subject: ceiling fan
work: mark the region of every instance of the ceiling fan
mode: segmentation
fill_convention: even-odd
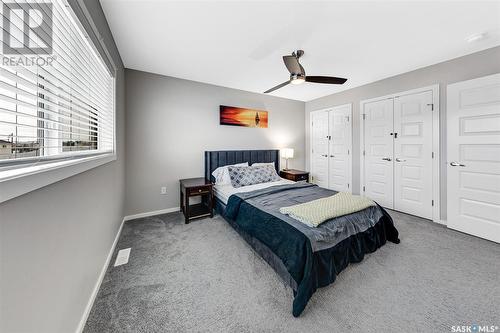
[[[289,55],[283,56],[283,60],[287,68],[290,73],[290,79],[264,92],[265,93],[269,93],[273,91],[281,88],[291,83],[294,84],[300,84],[304,82],[308,82],[328,84],[341,84],[345,83],[348,79],[336,77],[322,76],[306,76],[304,68],[299,64],[299,58],[304,54],[304,50],[298,50]]]

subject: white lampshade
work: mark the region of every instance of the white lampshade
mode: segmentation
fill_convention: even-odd
[[[294,157],[294,149],[290,148],[285,148],[281,149],[281,157],[285,159],[290,159]]]

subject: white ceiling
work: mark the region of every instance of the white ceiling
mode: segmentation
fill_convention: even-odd
[[[188,1],[100,0],[126,68],[139,70],[255,92],[261,92],[288,79],[288,73],[282,61],[282,55],[290,54],[295,49],[306,50],[301,62],[308,75],[331,75],[349,78],[343,86],[306,83],[299,85],[290,85],[271,93],[277,96],[306,101],[491,47],[500,45],[500,1],[432,2],[423,1],[405,2],[288,2]],[[472,34],[487,32],[487,38],[473,43],[464,40]]]

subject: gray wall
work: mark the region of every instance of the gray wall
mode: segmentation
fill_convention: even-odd
[[[0,332],[74,332],[78,325],[123,218],[124,188],[124,72],[122,63],[98,1],[87,0],[86,4],[115,62],[119,67],[117,75],[117,161],[96,168],[0,204]]]
[[[441,218],[445,219],[446,211],[446,86],[451,83],[470,79],[500,72],[500,46],[490,49],[423,68],[331,95],[310,101],[306,103],[305,123],[306,139],[306,169],[310,166],[310,135],[309,120],[310,112],[337,105],[353,103],[353,159],[352,163],[353,187],[355,193],[359,192],[359,186],[360,162],[359,158],[360,150],[360,144],[359,140],[360,130],[359,116],[360,112],[360,101],[381,96],[404,91],[436,84],[440,84],[440,90],[441,160]]]
[[[296,158],[290,161],[290,167],[304,168],[304,103],[265,95],[173,78],[126,69],[126,134],[126,180],[126,215],[134,214],[179,206],[179,179],[193,177],[202,177],[204,173],[204,150],[241,149],[264,149],[290,147],[295,148]],[[253,108],[269,111],[269,128],[249,128],[219,125],[219,105],[226,105]],[[160,186],[167,186],[167,195],[160,195]]]

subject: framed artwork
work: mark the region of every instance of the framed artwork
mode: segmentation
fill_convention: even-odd
[[[268,112],[266,111],[243,108],[228,106],[220,105],[220,125],[225,125],[238,126],[249,127],[268,128]]]

